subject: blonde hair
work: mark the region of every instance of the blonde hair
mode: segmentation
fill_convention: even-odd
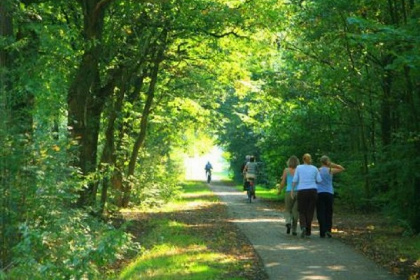
[[[308,153],[307,153],[303,155],[303,162],[307,164],[310,164],[312,161],[311,155]]]
[[[299,159],[295,156],[294,155],[292,156],[288,159],[287,164],[289,168],[295,168],[300,164]]]

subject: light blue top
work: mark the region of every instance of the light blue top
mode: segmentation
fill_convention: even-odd
[[[306,164],[302,164],[297,166],[293,179],[293,183],[297,183],[297,191],[301,190],[316,189],[317,189],[317,182],[321,182],[323,180],[322,179],[318,170],[315,166]]]
[[[287,184],[286,188],[286,192],[290,192],[292,190],[292,186],[293,176],[290,172],[290,170],[288,167],[286,170],[286,180]]]
[[[333,183],[333,176],[330,172],[330,168],[324,166],[319,169],[319,172],[322,179],[322,181],[321,182],[317,184],[318,188],[318,193],[329,193],[334,194]]]

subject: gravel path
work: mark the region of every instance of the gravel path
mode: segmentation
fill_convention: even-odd
[[[319,232],[314,227],[311,238],[303,238],[286,234],[284,215],[257,198],[251,203],[247,203],[245,194],[236,190],[232,187],[224,186],[218,182],[210,183],[210,187],[227,206],[230,219],[240,228],[252,244],[264,263],[265,269],[270,279],[305,280],[387,280],[398,279],[374,263],[344,244],[334,238],[326,239],[319,238]]]

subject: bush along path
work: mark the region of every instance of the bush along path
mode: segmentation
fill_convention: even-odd
[[[230,219],[246,236],[262,259],[265,269],[270,279],[298,279],[369,280],[376,280],[381,279],[386,280],[399,279],[351,248],[334,238],[321,239],[315,227],[311,238],[302,238],[286,234],[285,222],[282,212],[272,208],[272,204],[266,203],[258,198],[251,203],[247,203],[245,194],[221,183],[213,182],[210,187],[226,205]]]

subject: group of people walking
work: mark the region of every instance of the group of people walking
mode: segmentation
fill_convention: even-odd
[[[286,210],[286,230],[287,234],[297,235],[297,224],[299,219],[301,231],[301,237],[311,236],[313,218],[316,208],[319,227],[320,238],[331,237],[333,210],[334,191],[333,184],[333,175],[345,170],[341,165],[331,162],[328,156],[321,156],[321,165],[320,169],[312,165],[312,158],[310,154],[304,154],[302,165],[296,156],[291,156],[287,162],[287,166],[283,171],[282,180],[279,186],[279,193],[286,186],[285,206]]]

